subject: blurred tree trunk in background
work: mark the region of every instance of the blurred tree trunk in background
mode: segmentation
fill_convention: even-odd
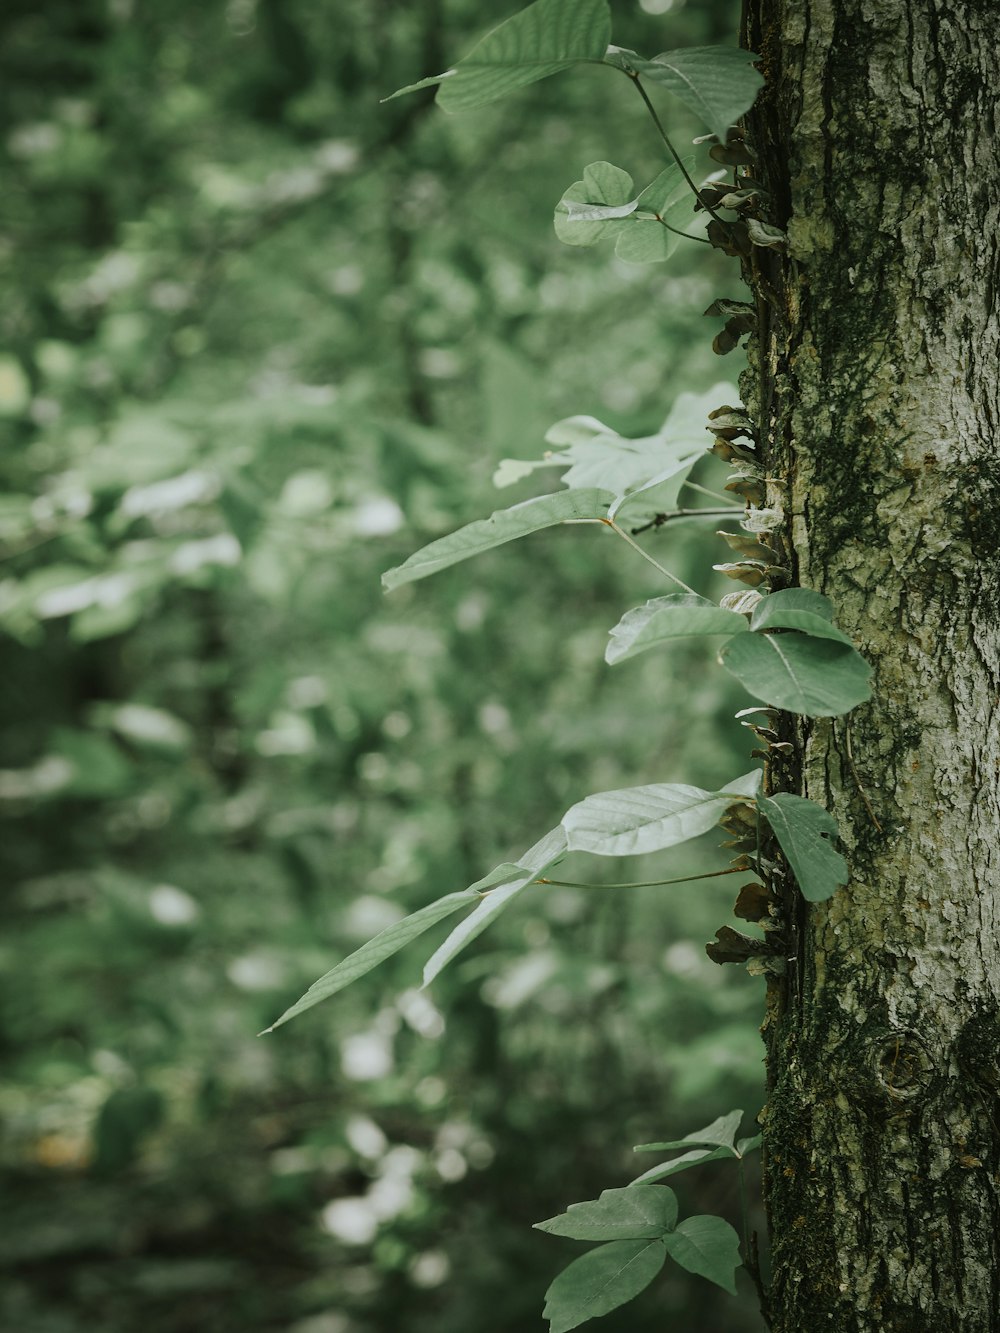
[[[751,123],[778,222],[789,229],[788,258],[765,258],[757,287],[766,321],[746,379],[768,448],[769,504],[783,504],[794,581],[831,595],[841,622],[875,666],[875,698],[850,723],[807,722],[796,737],[801,791],[836,812],[852,868],[852,884],[827,904],[795,909],[788,977],[769,1008],[766,1191],[772,1236],[774,1328],[784,1333],[1000,1329],[1000,1144],[996,1116],[1000,1074],[1000,938],[996,929],[1000,872],[1000,733],[995,722],[1000,661],[997,561],[1000,484],[994,457],[1000,356],[997,112],[996,5],[920,0],[748,0],[745,40],[762,57],[769,88]]]

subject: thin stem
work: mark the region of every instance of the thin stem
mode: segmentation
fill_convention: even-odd
[[[744,872],[737,868],[728,868],[720,871],[685,876],[659,881],[613,883],[609,884],[589,884],[578,882],[554,880],[542,877],[533,882],[560,887],[626,889],[667,886]]]
[[[650,555],[627,533],[612,520],[602,520],[629,545],[663,575],[692,595],[698,595],[692,588],[660,564]]]
[[[710,245],[713,244],[706,237],[698,236],[689,234],[674,227],[668,223],[658,214],[654,214],[657,221],[669,231],[683,238]]]
[[[661,121],[637,74],[633,74],[629,76],[634,83],[654,123],[661,138],[696,198],[700,198],[699,191],[683,162],[666,133]],[[703,204],[710,215],[728,230],[729,224],[717,214],[709,204]]]
[[[725,509],[717,508],[680,509],[659,513],[647,523],[631,530],[633,536],[638,535],[650,529],[657,528],[674,519],[693,517],[712,517],[727,516],[740,507],[728,505]]]
[[[743,1157],[739,1156],[737,1160],[742,1228],[744,1251],[744,1265],[752,1274],[752,1253],[750,1237],[745,1174]]]
[[[727,500],[728,497],[720,493],[693,482],[686,480],[682,483],[682,487],[686,487],[690,488],[715,499]],[[743,511],[746,506],[730,503],[728,511]]]

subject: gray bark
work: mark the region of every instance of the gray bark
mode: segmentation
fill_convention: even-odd
[[[770,478],[768,503],[784,509],[783,541],[794,582],[825,592],[874,669],[874,699],[847,718],[796,727],[797,760],[777,781],[834,811],[851,868],[851,883],[827,903],[808,908],[787,895],[789,974],[773,985],[766,1022],[770,1092],[764,1114],[766,1199],[771,1233],[771,1315],[778,1333],[985,1333],[1000,1330],[1000,483],[996,433],[1000,417],[1000,145],[995,137],[1000,90],[1000,5],[990,0],[747,0],[746,43],[762,55],[769,88],[750,124],[777,223],[789,229],[790,253],[755,252],[753,283],[762,313],[745,390],[762,432]]]

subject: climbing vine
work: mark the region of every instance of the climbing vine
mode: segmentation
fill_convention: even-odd
[[[791,584],[780,484],[761,467],[755,423],[741,404],[718,403],[719,387],[705,396],[681,393],[658,433],[627,439],[594,417],[573,416],[551,427],[542,458],[502,460],[493,481],[502,488],[546,468],[560,469],[563,489],[502,509],[428,545],[382,577],[388,591],[533,532],[563,524],[589,525],[624,543],[657,570],[673,589],[625,612],[610,632],[605,658],[612,667],[685,636],[717,637],[719,663],[757,701],[736,716],[757,738],[759,766],[712,791],[681,784],[654,784],[588,795],[519,858],[393,924],[319,979],[268,1031],[329,998],[449,916],[465,915],[423,967],[425,986],[522,894],[558,881],[551,873],[569,851],[611,857],[660,852],[721,826],[734,859],[723,873],[750,876],[739,890],[734,913],[762,929],[756,938],[722,926],[707,952],[718,963],[745,962],[753,973],[780,978],[789,962],[781,908],[793,884],[807,901],[825,901],[848,881],[847,864],[834,845],[838,827],[828,810],[783,788],[794,785],[783,721],[790,715],[834,718],[869,698],[869,667],[837,625],[827,597]],[[663,262],[687,241],[714,246],[740,262],[755,302],[717,300],[704,313],[726,321],[712,344],[720,356],[734,350],[772,304],[760,256],[786,247],[786,237],[768,218],[768,194],[754,176],[754,153],[741,125],[763,82],[753,53],[734,47],[690,48],[646,58],[612,44],[607,0],[539,0],[489,33],[452,69],[399,90],[393,97],[438,84],[437,103],[451,113],[482,106],[542,78],[583,63],[602,66],[633,83],[669,160],[656,179],[637,190],[629,173],[608,162],[589,163],[557,202],[554,224],[560,240],[579,247],[613,241],[618,258],[636,264]],[[553,1333],[562,1333],[631,1299],[651,1282],[668,1258],[734,1293],[734,1272],[742,1261],[767,1304],[745,1207],[742,1237],[720,1216],[678,1217],[677,1197],[663,1181],[677,1172],[714,1160],[731,1159],[739,1172],[761,1137],[737,1137],[743,1112],[735,1111],[682,1138],[638,1146],[640,1152],[679,1153],[631,1182],[536,1225],[551,1234],[597,1243],[551,1283],[545,1309]],[[720,518],[732,522],[721,534],[732,558],[713,566],[742,586],[715,602],[696,593],[637,539],[680,518]],[[720,507],[681,505],[693,466],[704,453],[707,429],[711,451],[731,468]],[[650,94],[662,91],[683,102],[706,126],[693,154],[681,157]]]

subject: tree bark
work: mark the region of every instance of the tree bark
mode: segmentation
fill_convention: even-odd
[[[768,87],[748,125],[776,222],[790,234],[789,252],[755,250],[753,281],[761,317],[744,394],[757,418],[768,475],[768,504],[785,512],[780,534],[794,582],[826,593],[873,668],[874,699],[846,718],[795,725],[796,763],[787,783],[836,814],[851,881],[830,902],[809,907],[787,895],[789,974],[773,988],[765,1029],[770,1090],[764,1114],[766,1199],[771,1233],[771,1316],[777,1333],[995,1333],[1000,1327],[1000,470],[995,456],[1000,415],[1000,158],[996,136],[1000,9],[986,0],[746,0],[746,44],[761,54]]]

